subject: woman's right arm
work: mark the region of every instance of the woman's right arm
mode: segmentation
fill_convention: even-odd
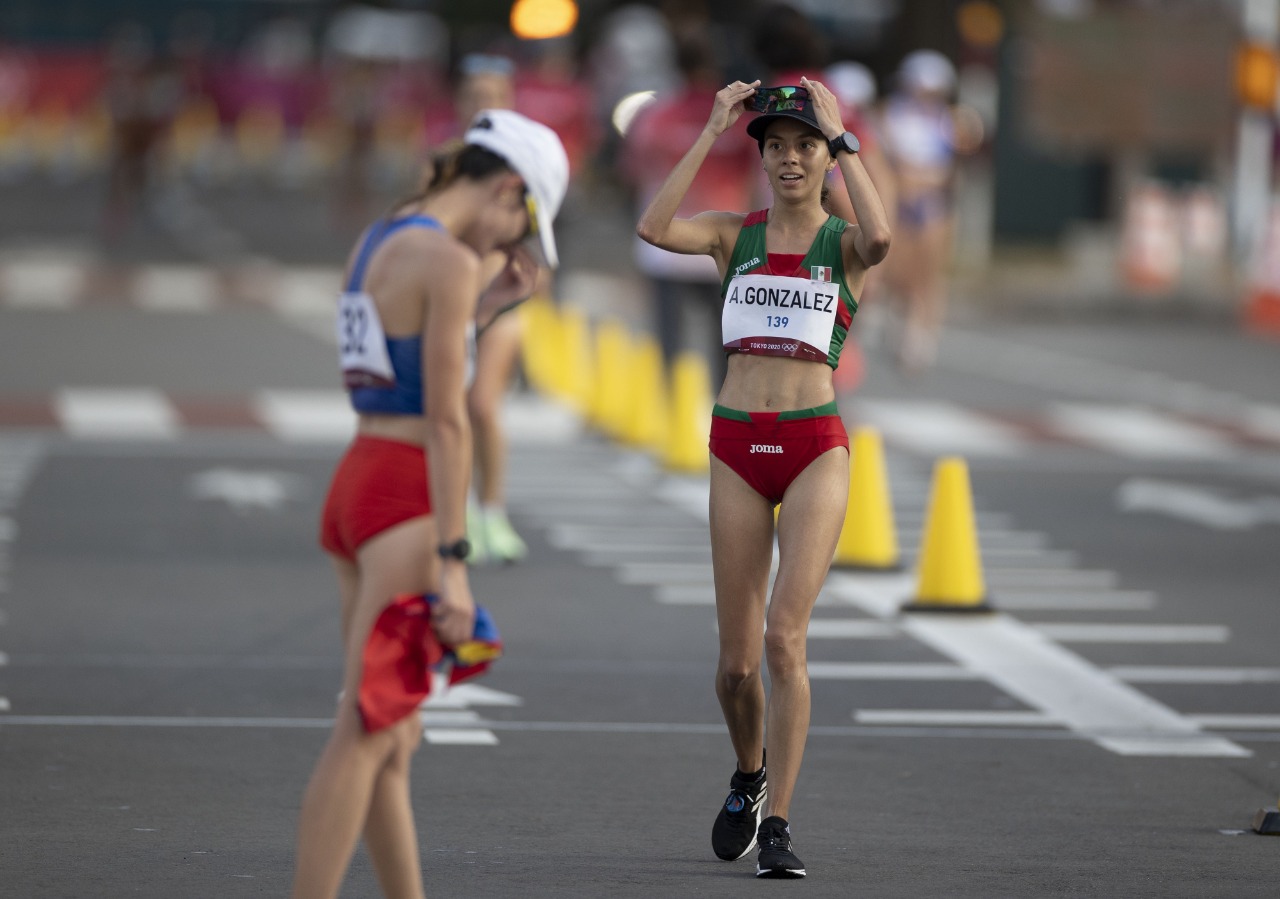
[[[709,120],[693,145],[672,171],[639,219],[636,230],[638,236],[649,243],[672,252],[693,255],[716,255],[720,249],[720,228],[723,217],[703,215],[690,219],[676,219],[676,212],[716,139],[737,121],[744,110],[743,101],[751,97],[760,81],[747,84],[737,81],[718,92]]]

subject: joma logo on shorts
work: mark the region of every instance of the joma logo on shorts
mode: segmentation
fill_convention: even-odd
[[[779,445],[767,445],[753,444],[750,448],[750,454],[758,453],[779,454],[783,454],[783,447]]]

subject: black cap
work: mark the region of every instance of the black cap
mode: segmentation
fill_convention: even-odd
[[[748,123],[746,130],[749,136],[755,139],[762,149],[765,132],[769,124],[776,120],[786,118],[794,119],[821,133],[821,129],[816,120],[815,114],[811,100],[806,96],[805,101],[800,109],[787,109],[762,113]]]

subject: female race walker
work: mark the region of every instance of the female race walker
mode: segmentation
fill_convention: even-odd
[[[548,258],[555,258],[551,226],[567,187],[568,165],[562,145],[551,130],[508,110],[487,110],[477,115],[456,155],[440,164],[424,193],[404,203],[366,232],[350,260],[339,312],[340,361],[358,420],[357,435],[337,468],[324,508],[320,540],[333,559],[341,591],[344,674],[334,727],[305,792],[300,818],[293,897],[336,897],[357,841],[362,834],[385,897],[423,897],[422,877],[409,788],[410,757],[420,740],[421,726],[412,697],[391,716],[365,699],[386,692],[389,671],[365,663],[388,650],[380,617],[398,596],[431,594],[430,624],[439,643],[453,646],[471,637],[475,612],[466,569],[465,504],[472,460],[465,391],[478,304],[505,305],[532,292],[538,266],[521,241],[535,231]],[[423,651],[421,630],[416,645],[393,646],[402,656]]]
[[[719,91],[705,128],[644,213],[636,230],[643,239],[672,252],[711,255],[723,276],[722,337],[729,356],[726,377],[713,411],[711,432],[710,521],[720,649],[715,686],[738,762],[729,794],[714,824],[711,841],[717,857],[738,860],[758,844],[758,877],[803,877],[806,868],[792,851],[787,816],[806,741],[810,710],[805,641],[811,610],[830,566],[845,514],[849,472],[847,435],[836,409],[832,378],[868,267],[885,259],[891,239],[885,211],[857,155],[858,141],[844,129],[835,97],[823,84],[802,77],[800,87],[767,88],[736,82]],[[674,214],[714,141],[737,120],[746,107],[763,111],[746,129],[757,140],[774,198],[773,208],[745,215],[712,210],[684,220]],[[838,164],[859,223],[851,225],[823,211],[822,190],[826,173]],[[779,563],[771,599],[766,603],[774,534],[773,507],[782,502],[777,525]],[[760,668],[762,643],[772,686],[767,706]],[[767,743],[769,770],[767,790],[764,764]]]

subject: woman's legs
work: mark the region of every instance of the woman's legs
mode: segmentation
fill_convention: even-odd
[[[365,641],[381,611],[396,594],[427,592],[433,563],[430,548],[436,544],[431,518],[421,517],[402,523],[369,540],[360,548],[356,580],[351,580],[352,569],[336,563],[344,601],[344,679],[334,729],[312,775],[301,809],[293,897],[336,897],[361,831],[365,832],[378,877],[387,896],[417,899],[423,895],[416,843],[408,794],[408,762],[420,736],[416,715],[374,734],[366,733],[357,708]],[[347,592],[355,584],[354,603]]]
[[[779,565],[768,610],[764,646],[771,686],[767,714],[769,774],[768,814],[786,818],[804,752],[810,716],[810,690],[807,669],[806,641],[811,612],[830,567],[845,515],[848,494],[849,454],[842,448],[835,448],[819,456],[794,480],[786,492],[778,519]]]
[[[720,649],[715,688],[737,758],[738,769],[745,773],[756,771],[763,765],[765,695],[760,671],[766,595],[772,556],[773,526],[772,506],[718,458],[711,457],[710,525]]]
[[[478,344],[476,376],[468,394],[468,407],[472,424],[475,459],[474,473],[479,505],[479,532],[471,536],[478,560],[487,556],[510,562],[522,558],[528,551],[507,520],[505,513],[505,482],[507,455],[507,440],[501,417],[503,399],[514,374],[520,353],[521,321],[517,315],[508,313],[498,317],[485,331]]]

